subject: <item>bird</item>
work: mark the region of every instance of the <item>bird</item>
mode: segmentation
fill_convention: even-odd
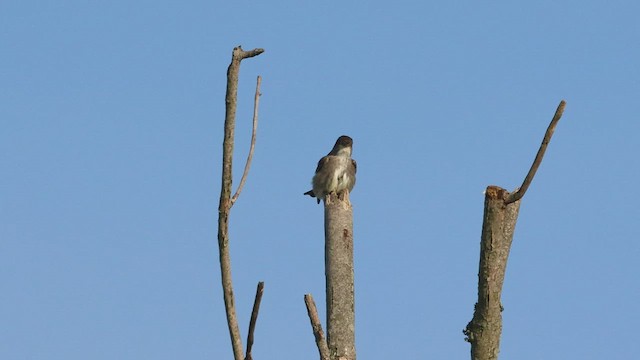
[[[349,203],[348,195],[355,185],[357,165],[355,160],[351,158],[353,142],[352,138],[343,134],[338,139],[330,152],[319,160],[315,173],[312,179],[312,190],[306,192],[303,194],[317,198],[318,205],[322,199],[327,203],[328,195],[334,193]]]

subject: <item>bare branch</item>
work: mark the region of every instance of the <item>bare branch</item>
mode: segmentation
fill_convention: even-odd
[[[248,58],[254,57],[264,52],[264,49],[260,48],[252,49],[254,50],[245,51],[242,49],[240,45],[238,47],[234,48],[234,52],[237,51],[238,53],[238,57],[239,61]]]
[[[258,76],[257,79],[256,90],[255,94],[254,103],[253,124],[251,141],[250,146],[250,150],[247,159],[242,177],[238,188],[235,193],[231,199],[231,205],[232,207],[239,196],[246,181],[251,164],[254,151],[255,147],[257,130],[258,116],[259,99],[261,95],[260,90],[261,80],[261,76]]]
[[[509,204],[519,200],[523,197],[531,183],[536,172],[541,163],[547,147],[553,135],[556,126],[562,115],[565,108],[566,103],[563,99],[558,106],[553,118],[548,128],[547,129],[541,145],[538,151],[534,161],[520,188],[516,191],[508,195],[505,200],[505,204]]]
[[[252,354],[251,352],[254,340],[254,332],[257,319],[259,311],[260,304],[264,289],[264,282],[258,282],[253,308],[248,332],[247,344],[247,348],[245,360],[252,360]]]
[[[230,200],[232,183],[232,167],[234,140],[235,119],[237,104],[237,93],[240,64],[242,59],[255,56],[263,52],[263,49],[256,49],[246,52],[239,46],[233,49],[231,62],[227,71],[227,84],[225,100],[226,107],[225,112],[221,190],[219,203],[218,238],[219,257],[221,272],[221,278],[226,316],[235,360],[243,360],[243,348],[236,313],[233,291],[233,286],[231,270],[231,261],[229,247],[228,224],[231,204]]]
[[[315,302],[311,294],[305,294],[304,299],[314,335],[317,347],[318,347],[320,358],[322,360],[330,360],[328,346],[323,332],[321,323],[319,319]]]

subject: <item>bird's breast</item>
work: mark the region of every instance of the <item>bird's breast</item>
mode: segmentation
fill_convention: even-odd
[[[335,191],[341,191],[345,189],[352,189],[354,181],[353,174],[348,170],[351,165],[351,159],[347,157],[337,157],[336,166],[333,177],[335,182]]]
[[[355,183],[355,170],[352,162],[350,158],[345,156],[334,156],[328,155],[324,160],[322,166],[315,175],[313,179],[313,189],[315,194],[321,198],[331,192],[340,192],[346,189],[351,190]]]

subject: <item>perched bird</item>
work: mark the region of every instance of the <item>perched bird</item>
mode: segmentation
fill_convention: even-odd
[[[338,138],[333,148],[328,154],[319,160],[312,182],[313,189],[303,194],[318,198],[316,199],[319,204],[321,199],[325,199],[328,194],[334,193],[348,201],[348,194],[354,187],[356,180],[355,176],[357,168],[356,161],[351,158],[353,141],[349,136],[342,135]]]

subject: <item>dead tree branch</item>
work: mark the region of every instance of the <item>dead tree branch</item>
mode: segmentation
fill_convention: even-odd
[[[254,341],[254,333],[260,306],[261,301],[264,289],[264,282],[258,282],[257,288],[251,317],[249,326],[247,342],[247,348],[245,360],[252,360],[252,348]]]
[[[222,287],[228,326],[235,360],[243,360],[242,342],[237,319],[234,299],[229,246],[228,226],[229,214],[231,206],[232,168],[234,141],[235,119],[237,105],[237,94],[240,63],[243,59],[261,54],[265,50],[261,49],[245,51],[239,46],[233,49],[232,59],[227,72],[227,84],[225,100],[226,105],[225,114],[222,171],[222,181],[219,205],[218,234],[218,241]]]
[[[257,78],[256,90],[254,100],[254,106],[253,121],[252,134],[249,153],[247,159],[241,180],[236,192],[231,199],[231,205],[232,207],[239,196],[246,181],[251,164],[254,152],[256,140],[257,131],[258,115],[259,99],[261,95],[260,90],[261,81],[261,77],[259,75]]]
[[[505,200],[507,204],[509,204],[519,200],[523,197],[532,181],[535,174],[542,161],[544,154],[554,132],[555,128],[563,113],[566,103],[563,99],[558,106],[556,111],[546,131],[545,135],[531,167],[522,184],[518,190],[508,195],[507,199]]]
[[[494,360],[498,358],[502,325],[502,313],[501,295],[505,277],[507,263],[520,207],[520,201],[530,184],[541,162],[556,125],[562,115],[566,103],[562,100],[545,134],[542,144],[530,169],[522,185],[518,190],[511,194],[506,190],[497,186],[490,186],[486,188],[478,278],[478,300],[475,305],[473,318],[468,324],[463,332],[466,336],[465,340],[471,343],[471,360]]]
[[[317,311],[316,305],[314,300],[311,294],[305,294],[304,299],[314,335],[316,343],[320,356],[320,360],[330,360],[329,353],[329,349],[323,332],[322,327]]]

